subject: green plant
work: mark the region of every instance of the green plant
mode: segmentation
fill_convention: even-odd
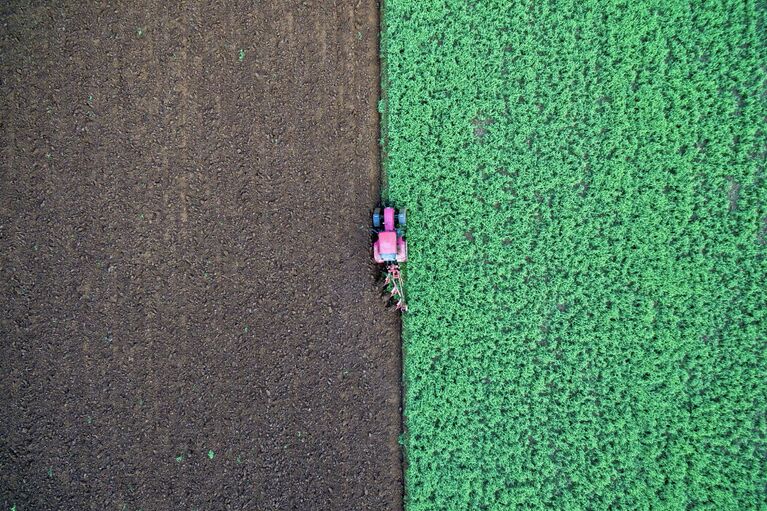
[[[709,5],[675,1],[487,2],[386,0],[383,20],[382,139],[388,199],[409,209],[408,314],[403,316],[405,407],[406,502],[408,511],[457,509],[756,509],[765,506],[767,359],[763,353],[767,323],[767,187],[765,183],[767,97],[764,93],[765,13],[756,3],[728,1]]]

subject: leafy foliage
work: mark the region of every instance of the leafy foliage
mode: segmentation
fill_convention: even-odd
[[[389,199],[409,210],[408,314],[404,315],[406,495],[407,510],[526,509],[767,509],[767,187],[767,50],[765,2],[585,1],[544,2],[387,0],[384,7],[382,141]]]

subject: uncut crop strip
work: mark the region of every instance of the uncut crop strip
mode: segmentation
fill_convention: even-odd
[[[452,509],[754,509],[767,506],[767,359],[765,355],[767,324],[767,187],[764,180],[767,155],[767,54],[764,1],[697,3],[656,1],[531,3],[386,0],[383,23],[383,152],[389,199],[409,209],[410,260],[407,273],[410,312],[403,317],[405,405],[406,504],[409,511]]]

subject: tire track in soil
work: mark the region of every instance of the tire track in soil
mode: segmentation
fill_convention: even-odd
[[[2,160],[2,335],[8,342],[0,367],[7,414],[0,421],[0,505],[47,509],[193,509],[400,509],[398,318],[382,310],[368,257],[368,213],[379,193],[369,169],[377,169],[377,8],[374,2],[217,3],[165,4],[148,0],[137,4],[100,2],[54,7],[14,1],[0,10],[6,29],[0,36],[3,137]]]

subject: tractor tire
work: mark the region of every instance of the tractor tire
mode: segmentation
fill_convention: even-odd
[[[381,226],[382,221],[381,214],[381,209],[379,208],[375,208],[372,217],[373,228],[380,228]]]
[[[406,224],[406,210],[405,208],[398,210],[397,219],[400,226],[405,226]]]

